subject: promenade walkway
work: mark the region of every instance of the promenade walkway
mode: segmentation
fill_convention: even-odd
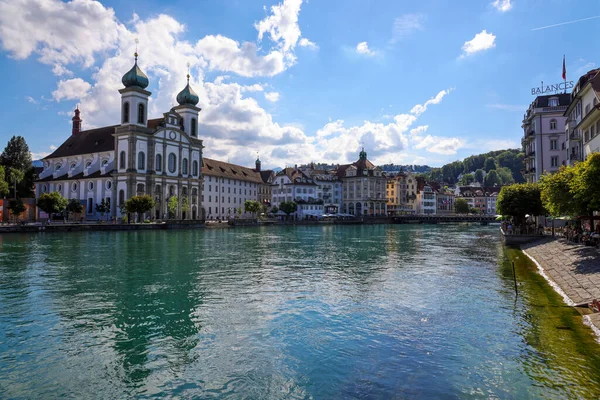
[[[600,300],[600,252],[597,248],[569,242],[565,239],[557,239],[521,245],[521,247],[525,254],[534,259],[552,284],[566,297],[565,301],[570,305],[576,305],[589,303],[595,298]],[[585,320],[596,328],[596,333],[600,335],[600,312],[583,316]]]

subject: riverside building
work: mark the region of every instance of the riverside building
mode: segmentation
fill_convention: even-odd
[[[201,109],[197,107],[199,99],[188,83],[176,98],[178,105],[163,114],[161,118],[148,119],[148,102],[152,92],[146,90],[149,84],[148,78],[138,66],[136,52],[134,66],[122,78],[120,123],[114,125],[82,131],[82,118],[78,107],[72,120],[72,135],[51,154],[43,159],[43,169],[35,183],[36,197],[56,190],[65,198],[78,200],[83,204],[85,219],[97,219],[96,206],[104,200],[110,207],[109,216],[121,217],[121,208],[126,200],[136,195],[150,194],[156,201],[156,208],[150,212],[151,217],[162,218],[167,216],[167,201],[176,195],[178,204],[175,219],[199,219],[202,206],[200,194],[203,143],[198,136],[198,115]]]
[[[537,182],[544,172],[556,172],[566,159],[566,143],[565,124],[566,118],[564,114],[570,102],[570,94],[554,94],[550,95],[539,96],[532,102],[524,116],[522,126],[524,133],[522,141],[523,150],[525,154],[523,176],[527,182]]]
[[[591,153],[600,151],[600,69],[594,69],[580,77],[571,94],[571,100],[567,110],[564,114],[566,118],[565,133],[567,141],[566,148],[566,159],[568,164],[573,165],[576,161],[581,161],[588,157]]]

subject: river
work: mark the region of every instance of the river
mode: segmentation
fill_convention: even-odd
[[[0,236],[0,398],[259,398],[343,399],[354,398],[600,398],[600,348],[576,311],[564,305],[522,253],[502,248],[496,226],[458,225],[395,225],[278,227],[176,231],[91,232]],[[510,261],[516,261],[519,294],[516,298]]]

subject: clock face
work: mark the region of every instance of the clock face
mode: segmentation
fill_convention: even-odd
[[[176,133],[174,131],[170,131],[169,135],[170,139],[175,140],[176,136]]]

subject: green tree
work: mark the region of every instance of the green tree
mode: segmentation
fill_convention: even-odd
[[[24,179],[25,173],[21,170],[10,166],[8,174],[9,180],[13,185],[13,197],[17,199],[17,184],[21,182]]]
[[[38,207],[49,215],[51,220],[52,215],[54,214],[63,212],[68,204],[68,200],[61,196],[60,192],[53,192],[49,193],[43,193],[39,198],[37,202]]]
[[[575,168],[563,166],[555,174],[546,173],[541,176],[539,184],[542,202],[545,208],[551,216],[555,217],[564,216],[574,216],[582,213],[582,209],[581,205],[574,197],[571,191],[571,185],[575,176]]]
[[[495,159],[492,157],[488,157],[485,161],[483,169],[487,172],[490,172],[491,170],[495,170],[497,166],[496,165]]]
[[[244,203],[244,209],[245,211],[253,214],[257,213],[262,209],[261,205],[258,201],[254,200],[246,200]]]
[[[461,178],[460,183],[459,181],[460,185],[465,185],[465,186],[469,185],[476,180],[473,174],[469,173],[468,174],[464,174]]]
[[[277,206],[274,206],[272,207],[270,212],[274,214],[278,212],[279,210]]]
[[[176,196],[172,196],[168,199],[167,204],[167,208],[168,216],[171,220],[172,219],[176,218],[177,214],[178,206],[178,197]]]
[[[34,169],[32,165],[31,153],[25,140],[22,136],[14,136],[8,141],[7,145],[0,156],[0,164],[5,167],[5,180],[13,184],[14,180],[10,178],[11,169],[19,171],[23,174],[18,182],[17,181],[18,186],[16,191],[20,193],[21,197],[30,197],[33,192]]]
[[[485,177],[484,181],[484,185],[487,186],[493,187],[494,186],[498,186],[502,185],[502,181],[496,170],[490,170]]]
[[[474,174],[475,181],[479,182],[481,184],[485,183],[484,182],[484,170],[482,169],[477,169]]]
[[[545,213],[541,198],[540,187],[536,184],[529,183],[525,184],[515,184],[502,187],[497,199],[497,209],[499,214],[512,217],[517,225],[522,225],[527,214],[534,216],[544,215]]]
[[[496,169],[496,173],[497,173],[501,181],[501,185],[509,185],[515,183],[515,178],[514,180],[513,175],[510,169],[506,167],[501,167]]]
[[[469,205],[467,201],[465,199],[461,198],[457,198],[455,201],[455,212],[459,214],[465,214],[469,213]]]
[[[574,175],[570,184],[570,188],[575,200],[581,205],[581,209],[591,216],[594,211],[600,210],[600,153],[593,153],[583,162],[577,163],[574,168]]]
[[[9,210],[13,217],[15,222],[16,222],[20,214],[22,214],[26,209],[26,207],[21,199],[11,199],[7,208]]]
[[[187,196],[183,196],[181,202],[181,209],[182,213],[189,213],[190,209],[189,201]]]
[[[154,208],[156,204],[154,200],[151,196],[146,194],[144,195],[134,196],[125,201],[124,210],[128,213],[136,213],[142,222],[144,214]]]
[[[6,175],[4,166],[0,165],[0,197],[3,197],[9,193],[9,185],[5,178]]]
[[[80,201],[76,199],[71,199],[68,203],[66,207],[67,214],[68,216],[72,214],[80,214],[82,213],[84,208]]]
[[[292,213],[296,212],[298,208],[298,206],[296,202],[292,201],[289,202],[285,201],[280,203],[279,209],[284,212],[289,216]]]
[[[102,199],[100,203],[98,204],[96,204],[95,208],[96,212],[101,214],[101,218],[104,219],[104,214],[108,212],[109,212],[109,207],[105,199]]]

